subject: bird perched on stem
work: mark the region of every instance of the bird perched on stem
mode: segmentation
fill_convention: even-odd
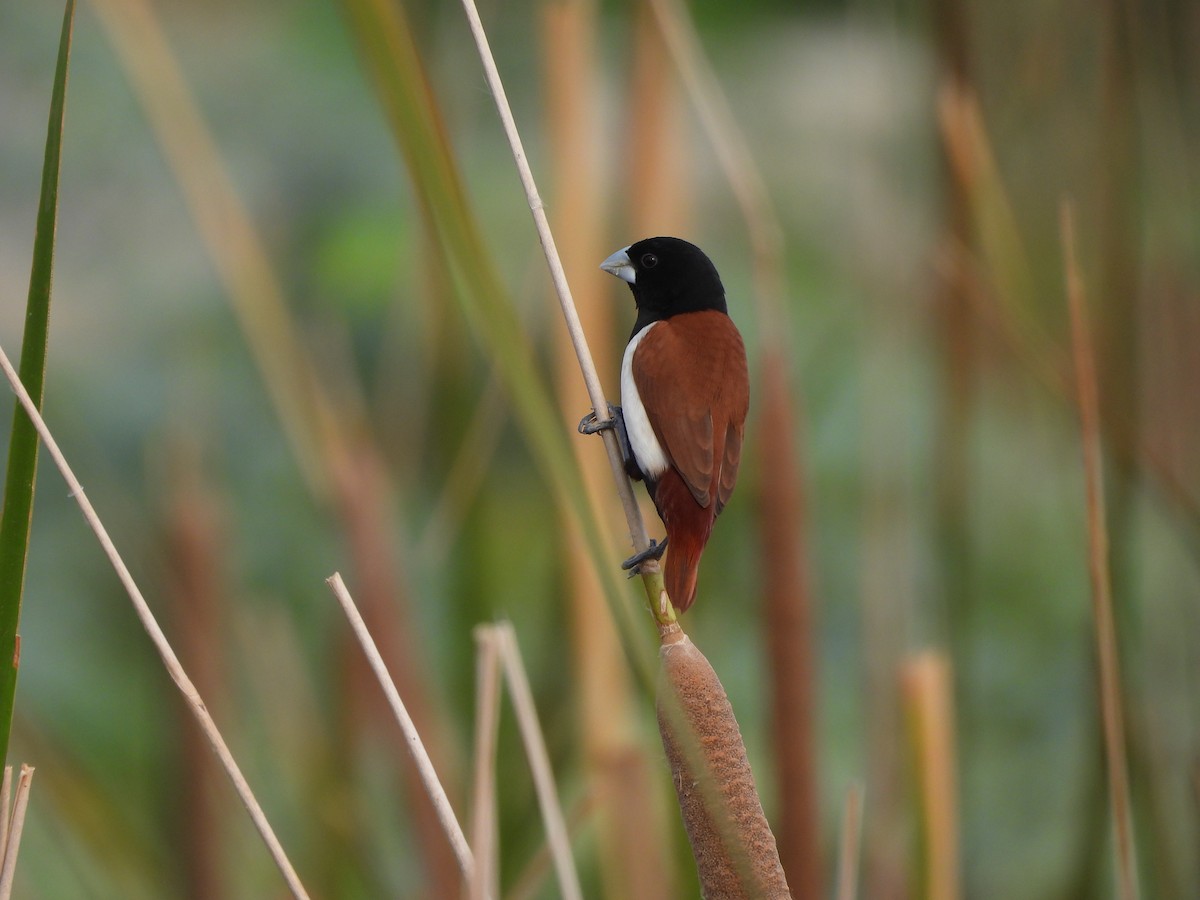
[[[726,294],[714,264],[697,246],[675,237],[652,237],[618,251],[600,264],[602,269],[629,283],[638,312],[621,368],[621,407],[612,407],[612,421],[598,423],[593,412],[580,423],[580,431],[590,434],[610,426],[617,429],[630,477],[644,481],[666,530],[666,539],[622,564],[633,570],[648,559],[658,559],[668,546],[663,579],[672,604],[682,613],[694,602],[699,562],[716,518],[730,498],[736,481],[749,402],[749,375],[743,340],[727,313]]]

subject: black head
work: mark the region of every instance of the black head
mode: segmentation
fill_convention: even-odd
[[[704,252],[689,242],[673,237],[651,237],[637,242],[615,253],[601,264],[601,268],[627,282],[633,294],[639,313],[634,333],[651,322],[668,318],[676,314],[706,310],[727,311],[725,292],[716,268]]]

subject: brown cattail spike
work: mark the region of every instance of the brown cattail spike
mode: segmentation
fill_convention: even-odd
[[[677,626],[665,632],[660,653],[661,664],[658,691],[658,719],[665,752],[671,768],[682,816],[698,869],[703,896],[708,900],[731,898],[791,898],[773,836],[762,809],[734,713],[720,681],[705,657]]]

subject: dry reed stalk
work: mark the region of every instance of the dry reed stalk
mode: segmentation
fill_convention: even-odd
[[[941,602],[947,613],[950,646],[955,654],[963,653],[966,636],[966,611],[972,599],[968,591],[970,558],[967,521],[969,494],[969,436],[975,380],[977,345],[976,323],[972,314],[970,274],[965,251],[973,245],[970,197],[963,181],[955,176],[945,141],[940,144],[940,180],[942,197],[940,258],[960,263],[945,266],[936,284],[933,309],[936,320],[935,335],[939,345],[939,392],[937,434],[933,442],[934,502],[935,525],[939,556]],[[932,11],[940,78],[955,86],[959,95],[971,86],[968,12],[963,0],[935,0]]]
[[[572,658],[577,685],[578,711],[587,777],[597,819],[599,866],[607,896],[625,898],[674,896],[665,846],[653,838],[661,832],[665,812],[654,790],[626,791],[630,778],[646,785],[650,780],[650,762],[635,735],[632,683],[615,626],[607,611],[600,580],[580,529],[568,518],[564,522],[566,571],[574,573],[565,586],[570,596]],[[551,192],[550,214],[565,272],[574,283],[581,324],[599,360],[616,360],[613,306],[607,295],[608,286],[595,275],[597,263],[611,252],[605,229],[607,203],[600,154],[603,132],[595,111],[602,106],[595,57],[599,31],[596,0],[554,0],[542,6],[542,38]],[[578,361],[564,332],[554,344],[555,385],[564,419],[573,423],[590,404],[585,388],[576,376]],[[573,448],[592,507],[611,511],[611,505],[601,502],[612,489],[603,444],[593,441],[574,441]],[[630,165],[631,197],[639,197],[637,166]]]
[[[858,893],[858,873],[861,847],[862,818],[864,798],[864,790],[861,783],[855,781],[846,791],[839,848],[837,888],[836,896],[837,900],[856,900]]]
[[[911,657],[904,663],[901,678],[911,730],[920,800],[924,879],[923,895],[930,900],[954,900],[961,896],[959,877],[956,770],[951,663],[945,654],[930,650]]]
[[[823,895],[823,862],[820,850],[819,795],[816,752],[816,665],[814,645],[813,601],[808,568],[804,486],[794,435],[787,367],[782,354],[772,353],[762,359],[758,444],[762,471],[772,474],[759,488],[759,536],[763,582],[765,639],[770,662],[772,734],[776,764],[779,819],[778,841],[780,857],[792,888],[799,897],[817,897]]]
[[[547,844],[542,843],[505,893],[505,900],[534,900],[543,893],[544,884],[553,866],[552,854]],[[576,834],[593,818],[596,806],[589,796],[583,795],[568,812],[567,823],[569,832]],[[642,897],[669,896],[673,895],[632,895],[626,895],[632,900],[638,900]],[[636,861],[628,860],[627,864],[636,864]]]
[[[154,11],[145,0],[98,0],[94,5],[143,105],[216,268],[309,487],[320,500],[332,500],[351,516],[365,511],[354,478],[346,479],[346,469],[362,457],[361,447],[349,446],[342,436],[362,430],[345,426],[343,411],[333,403],[308,358],[286,304],[283,287],[270,262],[266,249],[226,170],[214,140],[190,92]],[[454,863],[439,836],[436,817],[417,790],[414,820],[423,843],[422,857],[435,889],[444,892],[457,882]],[[359,550],[356,555],[368,573],[363,578],[372,624],[382,633],[383,615],[374,612],[387,607],[370,601],[384,593],[391,598],[404,596],[399,590],[375,591],[383,581],[399,582],[393,570],[381,578],[375,560],[388,558]],[[404,686],[423,726],[431,726],[433,704],[423,702],[419,679],[404,677]],[[386,545],[390,529],[371,536],[349,521],[351,551],[365,544]],[[384,636],[389,651],[401,642],[394,636],[409,633],[404,627],[389,627]],[[388,652],[390,658],[408,659],[412,654]]]
[[[623,180],[629,185],[623,193],[627,199],[621,214],[628,220],[622,231],[630,241],[654,235],[688,235],[693,229],[691,196],[686,176],[690,166],[692,150],[678,76],[648,4],[635,3],[632,13],[632,57],[622,113],[625,119],[620,125],[626,138],[619,163]],[[657,513],[647,491],[640,491],[637,496],[644,517],[652,523],[656,523]]]
[[[1095,643],[1098,663],[1097,687],[1099,691],[1109,789],[1109,798],[1114,832],[1118,896],[1124,900],[1135,900],[1139,895],[1136,857],[1131,819],[1118,652],[1108,568],[1109,553],[1102,468],[1102,444],[1099,419],[1098,386],[1088,322],[1083,282],[1077,259],[1072,206],[1064,201],[1060,211],[1066,290],[1071,323],[1071,338],[1077,378],[1078,403],[1083,452],[1089,558]]]
[[[895,482],[892,472],[896,454],[901,450],[896,441],[906,433],[903,424],[895,422],[894,405],[880,399],[886,393],[873,388],[886,374],[879,365],[886,357],[886,339],[882,330],[893,325],[873,316],[869,324],[861,376],[865,389],[861,421],[863,453],[861,479],[863,486],[861,589],[861,658],[864,699],[864,729],[866,784],[872,798],[872,814],[864,827],[863,894],[873,900],[908,900],[912,866],[906,835],[910,814],[904,764],[903,720],[896,680],[914,613],[912,554],[908,542],[911,500]]]
[[[763,812],[734,713],[718,677],[702,653],[677,626],[663,639],[658,691],[658,722],[685,826],[700,876],[702,895],[707,900],[732,900],[736,898],[791,898],[787,880],[779,859],[775,840]]]
[[[571,292],[544,206],[536,185],[484,28],[473,0],[463,0],[463,6],[497,110],[512,152],[560,306],[588,394],[589,400],[599,422],[609,420],[608,405]],[[649,548],[649,537],[626,473],[614,429],[601,431],[613,477],[626,519],[633,548],[639,553]],[[658,565],[642,565],[643,580],[648,583],[660,574]],[[675,618],[669,606],[661,612],[664,618]]]
[[[359,608],[379,647],[381,655],[430,754],[442,772],[456,771],[441,718],[426,679],[422,650],[413,621],[411,600],[405,586],[392,517],[393,488],[387,467],[374,445],[362,438],[343,441],[339,452],[328,455],[332,490],[355,575]],[[439,897],[456,893],[460,884],[459,864],[454,857],[453,849],[443,838],[443,823],[408,754],[401,750],[402,770],[411,800],[409,810],[421,850],[421,862],[431,891]],[[371,675],[358,654],[343,653],[348,701],[341,708],[351,727],[340,729],[344,736],[357,733],[384,719],[380,694],[367,688]]]
[[[938,94],[938,117],[949,160],[972,204],[972,215],[981,234],[992,234],[991,253],[985,245],[983,263],[970,257],[965,247],[944,247],[936,263],[944,277],[953,277],[958,266],[965,275],[977,313],[986,319],[991,331],[1003,337],[1008,349],[1056,396],[1069,400],[1074,392],[1069,356],[1054,343],[1023,306],[1014,303],[994,273],[995,263],[990,261],[1002,246],[1013,246],[1023,262],[1014,267],[1020,274],[1007,283],[1028,285],[1028,275],[1023,266],[1024,256],[975,96],[969,89],[947,84]],[[1163,455],[1143,445],[1132,443],[1136,434],[1131,430],[1112,429],[1102,422],[1115,465],[1128,472],[1140,468],[1152,477],[1163,498],[1193,536],[1193,549],[1200,541],[1200,496],[1180,478]],[[991,213],[988,217],[986,199],[990,197]],[[985,216],[991,224],[985,228]]]
[[[626,120],[620,124],[626,139],[620,164],[627,208],[622,213],[629,218],[626,226],[631,240],[654,235],[686,235],[694,228],[688,181],[689,164],[692,156],[678,76],[651,10],[646,3],[636,3],[632,12],[632,47],[630,72],[623,112]]]
[[[475,628],[477,676],[476,680],[475,729],[475,743],[471,839],[475,865],[468,887],[469,900],[481,900],[499,896],[498,839],[496,800],[496,753],[500,708],[502,638],[496,625],[488,625]]]
[[[3,861],[0,865],[0,900],[7,900],[11,897],[17,861],[27,808],[28,797],[35,768],[22,764],[10,817],[6,806],[0,811],[8,820],[7,833],[3,847]]]
[[[759,327],[765,343],[777,342],[787,333],[783,268],[783,230],[770,198],[770,193],[754,161],[754,156],[704,51],[686,6],[679,0],[648,0],[665,45],[736,200],[748,233],[753,256],[754,294]]]
[[[339,573],[335,573],[326,581],[340,605],[376,676],[403,734],[405,742],[415,762],[424,786],[436,808],[439,820],[454,851],[464,878],[469,882],[474,867],[473,854],[427,751],[368,629]]]
[[[297,460],[311,490],[324,497],[328,475],[318,455],[325,441],[339,434],[332,424],[334,413],[309,364],[286,303],[282,284],[271,266],[267,251],[222,161],[221,155],[188,86],[156,15],[147,0],[94,0],[93,6],[148,117],[221,280]]]
[[[978,239],[983,265],[996,300],[1027,342],[1039,350],[1047,350],[1053,346],[1030,306],[1035,295],[1028,259],[1013,209],[1002,180],[976,95],[969,85],[948,78],[939,88],[937,100],[937,113],[946,159],[968,202],[971,222]]]
[[[225,645],[222,575],[224,568],[223,517],[216,491],[203,480],[199,448],[193,443],[176,442],[169,447],[165,487],[168,497],[165,520],[166,551],[170,572],[166,588],[180,656],[212,711],[219,714],[225,707],[226,688],[222,652]],[[220,775],[205,745],[203,732],[190,715],[181,722],[179,750],[183,774],[182,801],[180,805],[181,853],[188,895],[199,900],[227,895],[222,874],[223,803],[216,786]]]
[[[12,788],[12,766],[8,765],[4,767],[2,778],[0,782],[0,859],[2,859],[3,849],[7,844],[10,824],[8,813],[10,807]]]
[[[259,833],[294,897],[307,898],[307,894],[268,821],[195,686],[180,663],[171,645],[162,631],[141,592],[44,421],[13,367],[6,353],[0,348],[0,366],[67,484],[87,523],[95,535],[132,602],[134,609],[170,676],[199,722]]]
[[[544,823],[558,878],[560,894],[566,900],[582,900],[582,892],[571,852],[569,837],[554,781],[552,768],[538,719],[531,690],[511,623],[503,622],[497,626],[502,660],[506,679],[535,786]]]
[[[1139,89],[1138,29],[1128,27],[1130,10],[1119,0],[1102,2],[1102,91],[1098,146],[1097,229],[1101,245],[1097,308],[1104,311],[1098,323],[1096,343],[1101,366],[1097,373],[1099,389],[1105,399],[1106,430],[1126,445],[1136,447],[1140,445],[1139,424],[1142,420],[1139,399],[1139,340],[1143,325],[1139,310],[1142,237],[1137,220],[1140,200],[1132,185],[1137,185],[1142,169],[1137,93]],[[1107,505],[1112,513],[1107,526],[1118,531],[1110,536],[1119,547],[1131,517],[1125,515],[1134,499],[1134,482],[1123,477],[1112,480]],[[1121,584],[1120,555],[1110,562],[1110,578]]]

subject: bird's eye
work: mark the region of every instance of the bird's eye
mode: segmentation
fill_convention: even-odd
[[[640,261],[642,268],[649,269],[654,267],[658,264],[658,260],[657,256],[651,253],[647,253],[642,256]]]

